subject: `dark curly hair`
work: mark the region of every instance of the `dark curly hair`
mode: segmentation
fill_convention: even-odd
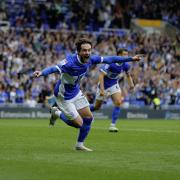
[[[117,55],[122,55],[122,54],[124,51],[127,52],[129,51],[125,48],[120,48],[118,49],[117,50]]]
[[[92,48],[92,43],[89,39],[85,38],[81,38],[75,43],[77,51],[79,52],[81,49],[81,45],[84,44],[90,44]]]

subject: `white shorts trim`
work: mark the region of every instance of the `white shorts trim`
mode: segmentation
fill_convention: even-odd
[[[99,100],[105,100],[105,99],[109,97],[107,96],[110,96],[118,92],[122,93],[121,92],[121,89],[119,85],[120,84],[116,84],[110,87],[105,90],[105,95],[104,96],[100,96],[100,89],[98,85],[96,96],[96,99]]]
[[[79,115],[78,111],[76,111],[89,106],[89,103],[85,96],[83,95],[81,91],[75,96],[75,97],[69,100],[65,100],[61,98],[56,97],[56,102],[58,105],[61,111],[71,120],[72,120],[78,117]]]

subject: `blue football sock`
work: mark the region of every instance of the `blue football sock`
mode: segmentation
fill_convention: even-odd
[[[83,118],[83,124],[81,128],[80,129],[78,138],[78,142],[84,142],[84,141],[89,133],[89,132],[91,128],[91,123],[93,119],[94,118]]]
[[[118,106],[114,107],[112,115],[112,124],[115,124],[120,114],[120,107],[116,107]]]
[[[90,108],[91,112],[95,111],[95,108],[93,104],[89,106],[91,107]]]
[[[66,117],[64,113],[61,113],[60,115],[60,119],[66,123],[67,125],[77,128],[79,128],[79,126],[75,125],[72,120],[70,120]]]

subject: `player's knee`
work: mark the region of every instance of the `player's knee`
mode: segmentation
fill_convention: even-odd
[[[114,100],[114,105],[117,106],[121,106],[123,101],[123,97],[119,98],[118,98]]]
[[[95,110],[99,110],[101,108],[101,104],[97,104],[99,105],[95,105],[94,109],[95,107]]]
[[[81,128],[83,125],[83,119],[79,116],[73,120],[72,119],[73,124],[77,127],[75,128]]]
[[[74,124],[76,128],[81,128],[83,125],[83,120],[79,121],[80,120],[76,121],[73,121]]]
[[[114,102],[114,105],[117,106],[121,106],[122,102],[121,100],[118,100]]]
[[[83,126],[83,121],[81,121],[77,123],[77,127],[80,128]]]
[[[95,111],[96,111],[100,109],[100,106],[96,106],[94,107]]]
[[[82,118],[85,119],[83,118],[91,120],[93,119],[93,115],[91,114],[92,115],[88,115],[84,117]]]
[[[83,121],[84,125],[89,125],[87,126],[91,125],[91,124],[93,120],[93,116],[88,118],[87,117],[83,118]]]

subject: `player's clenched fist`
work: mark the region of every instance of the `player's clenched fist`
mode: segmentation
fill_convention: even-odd
[[[36,71],[33,73],[33,77],[36,78],[41,76],[42,74],[42,72],[40,71]]]
[[[138,54],[136,55],[131,58],[135,61],[140,61],[144,56],[144,54]]]

